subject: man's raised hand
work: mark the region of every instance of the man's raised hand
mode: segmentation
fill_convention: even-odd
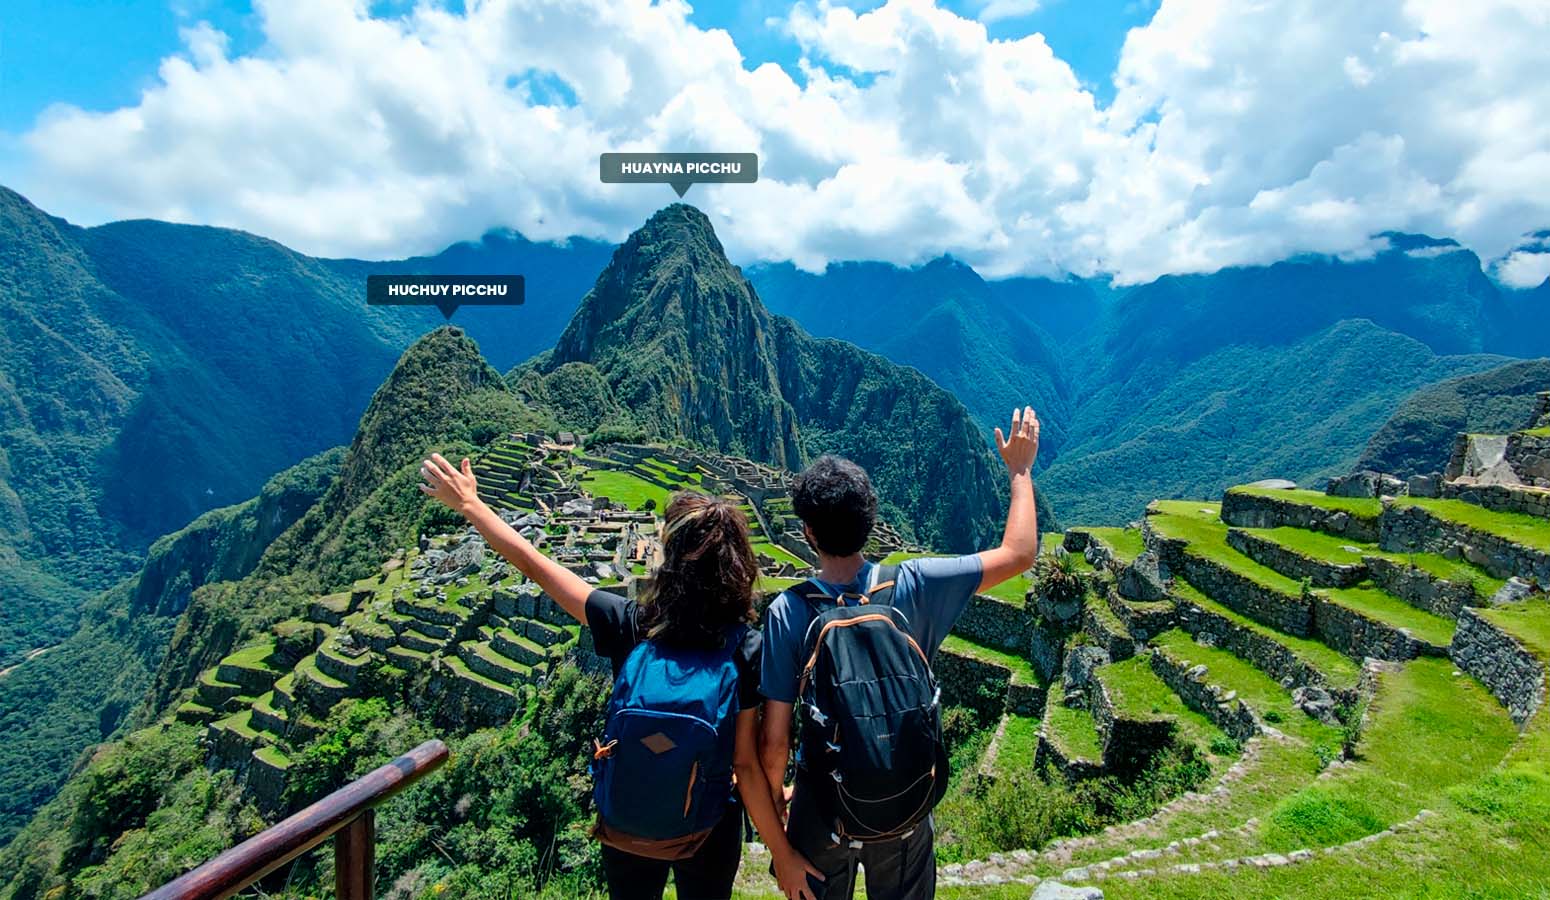
[[[1010,437],[1004,436],[1001,428],[995,428],[996,445],[1003,461],[1013,475],[1029,472],[1037,456],[1040,424],[1031,405],[1018,410],[1014,408],[1010,429]]]

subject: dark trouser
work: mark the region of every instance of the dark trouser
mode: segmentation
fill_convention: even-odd
[[[896,840],[866,844],[857,849],[839,845],[833,839],[833,825],[824,821],[811,790],[805,790],[799,779],[792,798],[787,828],[788,837],[796,849],[825,875],[824,892],[818,900],[851,900],[854,894],[856,863],[865,868],[867,900],[929,900],[934,897],[936,876],[933,825],[930,816],[910,834]]]
[[[611,900],[661,900],[670,870],[673,874],[678,900],[728,900],[741,859],[742,847],[743,815],[740,806],[729,806],[726,813],[696,853],[687,859],[668,861],[639,856],[606,845],[602,846],[602,864]]]

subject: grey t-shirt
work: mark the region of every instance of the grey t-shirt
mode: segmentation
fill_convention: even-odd
[[[976,555],[945,558],[919,558],[906,561],[899,566],[891,603],[908,619],[912,635],[928,656],[933,656],[979,586],[983,573],[982,563]],[[760,691],[768,700],[795,704],[807,629],[814,614],[811,602],[786,590],[770,604],[764,625],[763,650]],[[869,562],[862,567],[853,583],[835,586],[815,579],[815,583],[832,597],[844,592],[859,592],[872,585],[876,565]]]

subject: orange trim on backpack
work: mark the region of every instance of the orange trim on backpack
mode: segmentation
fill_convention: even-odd
[[[614,749],[618,742],[616,738],[605,745],[598,740],[594,738],[594,760],[603,759],[611,756]]]
[[[799,690],[803,688],[815,665],[825,634],[833,627],[847,627],[864,622],[880,620],[885,621],[897,628],[892,618],[886,614],[877,613],[875,614],[866,614],[847,619],[836,619],[825,624],[814,640],[814,650],[804,668],[799,683]],[[899,630],[904,634],[910,645],[929,666],[929,659],[912,636],[900,629]]]

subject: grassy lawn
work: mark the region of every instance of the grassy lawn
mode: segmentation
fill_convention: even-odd
[[[590,495],[606,497],[631,509],[639,509],[649,500],[655,501],[657,511],[665,510],[672,492],[629,473],[599,469],[591,471],[580,479],[581,485]]]
[[[1228,651],[1196,643],[1187,633],[1174,629],[1159,635],[1151,642],[1174,659],[1207,666],[1206,682],[1234,691],[1271,726],[1298,739],[1306,741],[1312,746],[1339,747],[1342,735],[1340,728],[1326,725],[1309,716],[1294,706],[1289,692],[1267,674]]]
[[[1550,600],[1536,599],[1494,608],[1484,608],[1477,610],[1480,616],[1520,640],[1536,658],[1550,663]]]
[[[1412,506],[1420,508],[1443,520],[1487,533],[1538,551],[1550,553],[1550,521],[1522,514],[1486,509],[1464,501],[1413,497],[1402,497],[1395,500],[1396,507]]]
[[[1505,585],[1505,579],[1496,578],[1478,567],[1462,559],[1452,560],[1436,553],[1404,553],[1381,551],[1373,551],[1369,555],[1383,558],[1396,563],[1412,565],[1436,578],[1455,583],[1473,584],[1477,596],[1487,600]]]
[[[238,668],[247,669],[261,669],[274,670],[269,661],[275,647],[275,642],[273,638],[269,637],[255,644],[232,653],[223,659],[222,663]]]
[[[1121,562],[1128,563],[1132,561],[1145,550],[1143,534],[1140,530],[1115,527],[1093,527],[1081,529],[1108,547]]]
[[[767,540],[755,540],[751,542],[752,548],[756,554],[769,558],[778,562],[788,562],[800,568],[806,568],[807,564],[803,560],[776,544]]]
[[[1031,664],[1026,659],[1008,652],[978,644],[956,634],[949,634],[942,643],[940,650],[969,657],[1005,668],[1010,671],[1012,682],[1020,684],[1037,684],[1041,682]]]
[[[1330,496],[1322,492],[1309,490],[1285,490],[1269,488],[1255,488],[1241,486],[1229,489],[1228,493],[1268,498],[1284,502],[1319,507],[1324,509],[1347,512],[1358,518],[1376,520],[1382,512],[1382,502],[1376,498],[1354,498]]]
[[[1003,772],[1032,772],[1037,746],[1038,729],[1041,722],[1035,717],[1008,714],[997,755],[996,768]]]
[[[1376,545],[1361,543],[1320,532],[1283,526],[1271,529],[1240,529],[1251,535],[1269,540],[1302,556],[1343,565],[1361,564],[1363,555],[1373,555],[1379,552]]]
[[[1417,638],[1445,648],[1451,641],[1457,624],[1453,620],[1421,610],[1373,586],[1369,582],[1349,588],[1333,589],[1319,589],[1315,593],[1374,620],[1408,630]]]
[[[1316,640],[1289,635],[1252,620],[1212,600],[1182,580],[1176,580],[1172,591],[1180,598],[1287,648],[1299,659],[1323,675],[1327,683],[1335,687],[1348,688],[1355,686],[1360,676],[1360,667],[1356,662]]]
[[[1300,598],[1302,590],[1300,582],[1254,561],[1231,547],[1226,541],[1228,527],[1198,507],[1178,507],[1176,501],[1159,502],[1153,504],[1159,512],[1148,519],[1156,531],[1166,537],[1186,540],[1188,544],[1187,552],[1218,564],[1233,573],[1248,579],[1261,587],[1295,598]]]
[[[1020,606],[1024,603],[1027,593],[1032,588],[1032,576],[1028,573],[1023,573],[990,589],[985,595],[1016,604]]]
[[[1214,741],[1226,737],[1222,730],[1201,714],[1190,708],[1157,676],[1143,655],[1098,668],[1095,673],[1108,691],[1117,717],[1139,721],[1168,719],[1176,721],[1179,739],[1196,746],[1207,758],[1217,756],[1209,750]]]
[[[1096,763],[1102,760],[1102,747],[1099,741],[1095,722],[1089,710],[1070,708],[1060,702],[1056,691],[1051,691],[1050,698],[1046,706],[1046,734],[1051,743],[1067,758],[1085,760]]]

